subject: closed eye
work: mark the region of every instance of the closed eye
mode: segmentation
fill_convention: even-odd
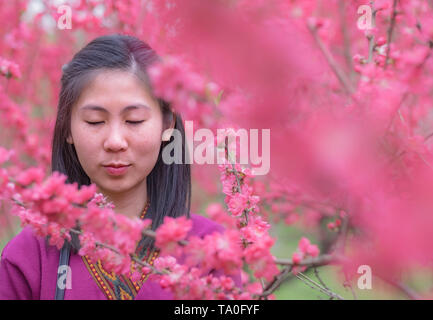
[[[88,124],[93,125],[97,125],[103,123],[103,121],[101,122],[90,122],[86,121]]]
[[[134,124],[139,124],[145,121],[143,120],[139,121],[126,121],[127,123]]]
[[[145,121],[143,120],[139,121],[126,121],[127,123],[134,124],[134,125],[139,124]],[[96,125],[104,123],[103,121],[97,122],[91,122],[85,121],[89,124],[92,125]]]

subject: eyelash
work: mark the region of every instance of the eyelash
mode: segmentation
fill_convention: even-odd
[[[145,121],[143,120],[139,121],[125,121],[128,123],[135,125],[137,125]],[[90,125],[97,125],[103,123],[102,121],[100,122],[91,122],[85,121]]]

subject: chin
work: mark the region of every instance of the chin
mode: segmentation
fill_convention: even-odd
[[[96,183],[99,189],[102,193],[106,193],[110,194],[115,193],[119,193],[124,192],[128,190],[133,186],[131,185],[133,184],[118,180],[117,181],[113,180],[111,181],[105,181],[102,183]]]

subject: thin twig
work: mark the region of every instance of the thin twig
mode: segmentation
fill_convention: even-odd
[[[309,25],[309,28],[314,38],[315,42],[316,42],[328,63],[331,68],[346,91],[351,95],[355,92],[355,91],[350,81],[344,72],[337,63],[334,59],[332,55],[323,43],[319,37],[317,33],[317,28],[314,26]]]
[[[346,12],[345,0],[339,0],[338,6],[341,24],[341,31],[343,35],[344,53],[344,55],[347,67],[349,71],[349,79],[352,79],[354,74],[353,64],[352,57],[350,49],[351,48],[347,25],[345,12]]]
[[[388,29],[387,37],[388,39],[387,44],[387,48],[386,55],[385,64],[384,68],[386,69],[387,67],[389,58],[391,41],[392,41],[392,36],[395,24],[397,12],[396,8],[397,6],[397,1],[399,0],[394,0],[393,3],[393,7],[391,16],[391,20],[390,25]]]
[[[144,262],[140,260],[132,254],[130,254],[130,256],[131,260],[144,267],[150,268],[153,272],[154,273],[162,275],[169,273],[166,271],[161,271],[157,269],[151,265],[146,262]],[[108,249],[117,254],[121,256],[123,256],[118,250],[118,249],[110,245],[97,241],[95,241],[95,245],[104,248]],[[71,233],[73,233],[78,235],[82,234],[82,231],[71,228],[71,229],[67,230]]]
[[[373,55],[375,44],[374,39],[374,35],[369,35],[367,36],[368,42],[368,48],[369,46],[368,54],[368,58],[367,63],[371,63],[373,60]]]
[[[357,296],[352,286],[349,281],[346,280],[343,284],[344,287],[346,287],[344,288],[349,287],[353,296],[354,300],[357,300]]]
[[[373,34],[372,33],[367,36],[368,42],[368,48],[369,46],[368,54],[368,58],[367,63],[371,63],[373,60],[373,55],[375,44],[375,39]],[[375,10],[374,5],[374,1],[370,1],[370,5],[372,9],[373,14],[372,15],[372,21],[373,27],[375,27],[377,10]]]
[[[392,280],[384,277],[381,277],[382,279],[391,285],[395,287],[401,291],[409,297],[410,299],[415,300],[420,300],[421,298],[421,296],[419,295],[412,289],[403,283],[399,281]]]
[[[301,261],[295,264],[292,260],[288,259],[276,259],[275,263],[285,266],[278,275],[275,276],[273,280],[269,283],[260,296],[261,298],[265,298],[271,294],[285,281],[286,281],[288,277],[292,275],[291,271],[294,266],[300,266],[315,267],[329,264],[335,261],[339,261],[344,258],[332,255],[328,255],[324,255],[314,258],[308,258]]]
[[[433,170],[433,168],[431,164],[427,161],[421,153],[417,152],[416,153],[420,158],[429,168]]]
[[[319,289],[315,287],[315,286],[311,284],[303,278],[298,276],[299,275],[295,275],[296,278],[302,281],[306,285],[310,288],[314,290],[318,290],[319,292],[324,293]],[[324,298],[320,296],[317,296],[319,299],[324,300]],[[333,299],[333,297],[330,298]]]
[[[240,193],[241,193],[241,187],[240,178],[239,178],[237,173],[238,173],[233,162],[231,161],[230,160],[230,155],[228,149],[228,136],[226,136],[225,139],[225,154],[228,160],[232,167],[232,172],[234,175],[236,179],[237,183],[237,192]]]
[[[242,190],[240,179],[238,175],[238,172],[236,168],[234,163],[231,161],[230,160],[230,155],[228,149],[228,136],[226,136],[225,139],[225,154],[228,160],[232,167],[231,173],[234,175],[237,183],[237,192],[241,194]],[[243,214],[241,215],[243,216],[245,220],[245,224],[248,225],[248,212],[251,210],[244,210]]]
[[[337,294],[331,291],[326,289],[316,282],[301,272],[299,272],[299,273],[295,275],[298,279],[303,280],[305,283],[304,279],[312,284],[320,291],[328,295],[333,298],[336,298],[341,300],[345,300],[344,298]]]
[[[314,273],[316,277],[320,283],[325,289],[330,290],[323,281],[319,275],[319,273],[317,269],[317,267],[313,267]]]
[[[424,141],[425,141],[432,137],[433,136],[433,132],[424,137]]]

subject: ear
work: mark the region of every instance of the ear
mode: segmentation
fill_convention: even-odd
[[[164,130],[162,134],[162,141],[169,141],[172,135],[174,128],[176,120],[175,114],[173,111],[172,115],[172,119],[170,124],[169,127]]]
[[[73,140],[71,135],[69,135],[66,140],[69,144],[73,144]]]

